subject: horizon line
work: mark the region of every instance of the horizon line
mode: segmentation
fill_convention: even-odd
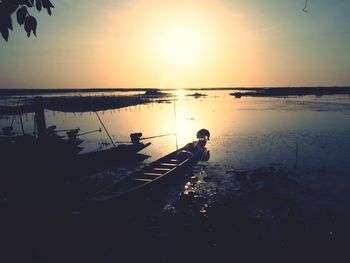
[[[2,90],[3,91],[22,91],[20,90],[27,91],[37,91],[35,90],[42,91],[87,91],[96,90],[119,91],[139,91],[154,90],[152,89],[159,90],[220,90],[243,89],[262,89],[281,88],[285,89],[292,88],[350,88],[350,85],[327,85],[323,86],[317,85],[313,85],[311,86],[229,86],[207,87],[195,87],[173,88],[167,88],[145,87],[122,87],[124,88],[116,87],[111,88],[101,87],[79,87],[71,88],[73,87],[51,88],[44,88],[40,87],[36,88],[0,88],[0,94]]]

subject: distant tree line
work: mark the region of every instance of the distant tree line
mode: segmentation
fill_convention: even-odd
[[[8,42],[9,34],[9,30],[13,31],[12,15],[16,12],[16,18],[17,22],[20,26],[24,25],[24,29],[26,32],[29,38],[32,32],[36,37],[37,21],[35,17],[28,12],[36,9],[39,12],[45,8],[50,16],[52,13],[51,9],[54,7],[50,0],[0,0],[0,31],[3,38]]]

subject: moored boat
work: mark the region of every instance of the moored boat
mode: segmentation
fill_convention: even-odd
[[[76,171],[78,176],[81,172],[86,173],[93,172],[97,169],[101,168],[105,168],[110,165],[114,165],[130,163],[138,162],[143,160],[149,157],[148,155],[139,154],[140,150],[141,151],[152,144],[150,142],[146,143],[140,143],[136,144],[132,143],[126,144],[119,144],[114,147],[103,150],[94,151],[85,153],[79,154],[67,161],[69,169]]]
[[[131,133],[129,142],[118,144],[114,143],[97,113],[96,114],[104,128],[112,143],[113,147],[85,153],[79,153],[84,149],[80,145],[83,141],[80,136],[96,132],[101,132],[101,128],[97,130],[83,133],[79,133],[80,129],[57,130],[55,125],[48,127],[46,125],[43,102],[43,97],[36,97],[34,100],[33,108],[35,111],[34,128],[34,135],[30,134],[25,134],[21,117],[22,134],[12,134],[12,125],[3,129],[3,136],[0,136],[0,164],[3,177],[10,178],[22,178],[15,181],[20,181],[24,177],[32,179],[36,178],[46,177],[50,179],[56,176],[62,178],[82,175],[92,170],[104,167],[109,163],[113,162],[117,164],[121,163],[144,160],[136,154],[152,143],[142,143],[142,133]],[[67,136],[58,135],[59,132],[66,132]]]
[[[197,133],[197,136],[203,136],[196,141],[191,143],[153,162],[152,163],[131,175],[89,196],[86,200],[91,204],[107,204],[111,202],[116,202],[131,198],[140,197],[146,192],[155,186],[160,184],[168,178],[173,176],[183,171],[200,160],[204,159],[209,160],[209,151],[205,148],[206,142],[210,136],[209,132]]]

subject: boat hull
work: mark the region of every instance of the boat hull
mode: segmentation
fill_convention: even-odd
[[[74,147],[68,144],[64,144],[52,150],[45,144],[41,144],[36,141],[18,144],[21,148],[17,150],[12,142],[10,150],[2,151],[0,163],[1,169],[1,177],[0,182],[8,187],[15,186],[19,184],[30,184],[38,182],[56,182],[76,177],[87,175],[105,168],[109,166],[119,165],[129,163],[144,161],[149,156],[138,154],[138,152],[149,146],[150,143],[134,145],[132,144],[119,145],[115,148],[81,154],[77,154],[73,151]]]
[[[163,188],[164,183],[168,183],[170,179],[174,179],[179,175],[183,174],[187,169],[199,161],[202,157],[208,153],[207,149],[203,147],[192,153],[186,150],[189,148],[186,146],[165,156],[150,164],[139,171],[115,183],[88,197],[86,204],[89,209],[95,210],[117,206],[120,207],[127,207],[134,202],[138,203],[144,201],[154,193]]]

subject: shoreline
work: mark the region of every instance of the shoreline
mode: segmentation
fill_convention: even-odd
[[[96,94],[84,94],[85,93],[102,92],[106,89],[90,89],[82,91],[74,90],[74,92],[83,94],[64,95],[61,93],[67,93],[67,90],[52,90],[52,94],[58,94],[58,96],[45,96],[46,93],[42,94],[44,99],[44,106],[47,110],[66,112],[87,112],[109,110],[116,109],[154,102],[168,102],[169,93],[162,92],[166,90],[150,89],[145,89],[145,93],[141,94],[125,94],[121,95],[117,94],[104,95]],[[272,97],[281,98],[291,96],[304,96],[313,95],[319,97],[326,95],[350,95],[350,87],[324,87],[312,88],[307,88],[227,88],[193,89],[197,93],[186,95],[197,98],[207,96],[207,94],[198,93],[198,91],[223,90],[229,90],[236,91],[229,94],[238,99],[242,97]],[[12,93],[12,95],[4,95],[2,98],[5,102],[4,106],[0,104],[0,114],[5,114],[28,113],[33,112],[31,104],[32,98],[24,98],[24,102],[13,105],[7,105],[6,100],[19,92],[28,92],[27,96],[32,95],[39,95],[48,90],[0,90],[0,95]],[[125,92],[135,91],[135,89],[121,90]],[[120,89],[110,91],[120,91]],[[191,88],[186,91],[191,91]],[[140,88],[138,91],[142,91]]]
[[[149,103],[151,101],[148,97],[135,95],[125,95],[121,96],[68,96],[48,97],[44,97],[44,108],[48,110],[66,112],[84,112],[101,111],[114,109],[118,109],[126,107]],[[17,105],[13,105],[9,106],[5,105],[0,105],[0,114],[14,114],[35,112],[31,104],[32,99],[28,99],[27,104]]]

